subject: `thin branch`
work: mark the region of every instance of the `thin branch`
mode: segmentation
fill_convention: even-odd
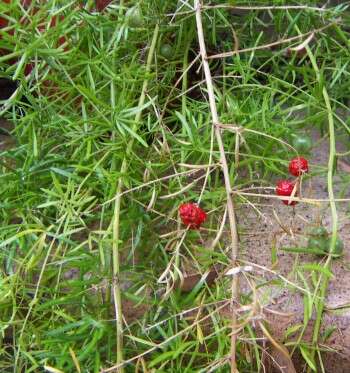
[[[217,59],[234,56],[234,55],[242,53],[255,51],[258,50],[268,49],[270,48],[278,45],[287,43],[307,37],[314,33],[314,34],[319,33],[328,28],[338,23],[339,22],[335,21],[322,27],[308,32],[303,34],[280,40],[270,43],[259,46],[254,47],[231,51],[213,55],[207,57],[207,59]]]
[[[338,217],[334,194],[333,180],[333,176],[335,164],[336,145],[335,134],[335,129],[333,109],[331,105],[331,101],[326,86],[322,86],[322,92],[323,98],[326,106],[328,118],[329,140],[329,152],[327,178],[327,187],[330,204],[331,214],[331,222],[332,232],[329,245],[329,255],[324,265],[324,269],[331,270],[332,260],[332,254],[334,253],[336,244],[338,227]],[[316,303],[316,318],[313,333],[312,341],[314,349],[312,351],[311,355],[313,359],[318,348],[318,343],[325,304],[324,303],[326,296],[329,282],[329,278],[326,276],[321,274],[320,281],[320,301]],[[306,49],[320,86],[323,85],[319,68],[315,57],[307,45]]]
[[[246,10],[250,11],[255,10],[271,10],[269,11],[278,10],[307,10],[319,12],[325,12],[330,11],[333,9],[315,7],[302,5],[297,5],[275,6],[237,6],[225,4],[213,5],[202,6],[203,11],[204,10],[219,9]],[[195,10],[189,10],[187,11],[180,11],[173,13],[166,14],[166,16],[171,17],[182,15],[192,14]]]
[[[350,198],[335,199],[321,199],[307,198],[303,198],[288,196],[281,196],[266,194],[252,193],[246,192],[242,192],[238,190],[232,190],[232,194],[235,194],[245,196],[257,197],[262,198],[275,199],[290,201],[302,202],[312,204],[328,203],[343,202],[349,202]]]
[[[116,195],[111,199],[101,204],[101,206],[103,206],[110,203],[114,201],[118,198],[124,195],[144,188],[151,185],[177,177],[185,175],[189,176],[194,173],[195,173],[199,170],[198,169],[206,168],[208,167],[204,165],[204,166],[189,170],[169,175],[147,182],[135,187],[123,191],[119,194]]]
[[[270,11],[277,10],[311,10],[321,12],[325,12],[330,10],[331,9],[324,8],[314,7],[302,5],[297,5],[275,6],[236,6],[228,4],[220,4],[218,5],[210,5],[204,6],[201,8],[205,10],[210,9],[227,9],[246,10],[250,11],[255,10],[272,10]]]
[[[209,102],[214,129],[214,130],[220,153],[220,159],[225,181],[225,186],[227,197],[227,207],[230,226],[231,244],[231,255],[232,267],[236,266],[236,261],[238,253],[238,237],[236,220],[235,216],[234,205],[231,193],[231,186],[228,166],[226,158],[225,151],[220,128],[215,125],[220,122],[219,120],[215,98],[213,83],[210,69],[207,57],[206,47],[204,38],[204,34],[201,16],[201,4],[199,0],[195,0],[194,5],[196,12],[196,18],[198,39],[200,47],[201,58],[206,80]],[[231,302],[232,312],[232,330],[235,330],[237,322],[235,313],[233,310],[233,303],[238,299],[238,276],[233,276],[232,283],[232,298]],[[234,331],[231,336],[231,373],[237,373],[236,354],[236,343],[237,335]]]

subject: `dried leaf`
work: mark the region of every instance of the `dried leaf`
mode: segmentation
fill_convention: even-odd
[[[74,351],[71,347],[69,347],[69,351],[75,366],[77,372],[80,373],[81,373],[81,370],[79,362]]]
[[[236,267],[230,269],[224,274],[227,276],[233,276],[239,274],[241,272],[249,272],[253,271],[253,267],[249,265],[248,266],[244,266]]]
[[[314,37],[315,34],[313,33],[311,33],[302,43],[295,47],[288,48],[292,51],[294,51],[298,52],[304,50],[306,47]]]
[[[297,373],[291,358],[289,352],[286,347],[275,340],[261,322],[259,322],[259,325],[263,333],[270,342],[273,348],[273,355],[276,362],[283,373]]]
[[[188,292],[192,291],[195,286],[201,281],[205,282],[208,286],[211,286],[214,282],[218,276],[218,272],[214,269],[209,271],[202,275],[197,273],[198,274],[192,274],[185,276],[184,276],[182,284],[180,286],[181,291],[184,292]]]

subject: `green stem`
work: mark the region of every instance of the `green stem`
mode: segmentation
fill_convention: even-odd
[[[335,141],[334,122],[332,110],[328,93],[325,87],[323,89],[323,96],[325,101],[328,114],[329,130],[329,145],[330,143],[328,166],[327,179],[328,193],[330,202],[332,221],[332,233],[330,245],[330,254],[334,252],[337,235],[337,212],[335,203],[334,199],[333,180],[333,173],[335,158],[336,149],[335,146]],[[324,306],[324,301],[328,287],[329,279],[328,277],[323,275],[322,281],[320,289],[320,299],[317,310],[317,314],[315,324],[313,336],[313,344],[316,346],[318,339]],[[331,266],[331,256],[329,256],[325,264],[325,268],[329,269]],[[315,353],[315,349],[313,353]]]
[[[187,31],[186,43],[184,52],[183,57],[183,68],[182,70],[184,73],[182,80],[182,84],[181,111],[183,116],[186,117],[187,113],[186,114],[187,108],[187,96],[186,92],[188,88],[188,62],[189,52],[192,40],[193,30],[192,23],[189,27],[185,22],[186,33]],[[186,150],[184,147],[181,151],[181,163],[185,163],[185,160]],[[186,131],[184,127],[182,129],[182,133],[185,138],[186,135]],[[185,171],[185,168],[182,168],[182,171]],[[187,29],[186,24],[188,27]]]
[[[333,181],[333,172],[334,168],[336,151],[335,142],[335,130],[333,114],[329,96],[315,58],[309,46],[306,46],[307,53],[316,75],[316,78],[320,88],[322,88],[322,94],[326,107],[328,115],[329,143],[329,156],[328,160],[327,183],[328,194],[330,202],[332,225],[332,233],[329,251],[331,255],[335,248],[337,233],[338,220],[336,206],[334,198]],[[320,296],[315,302],[316,314],[316,318],[313,332],[312,343],[313,347],[310,353],[313,360],[315,359],[315,355],[317,348],[323,314],[324,308],[324,303],[328,287],[329,280],[327,276],[321,273],[319,283],[320,288],[319,292]],[[332,257],[329,255],[323,268],[330,270]],[[300,35],[301,33],[299,29],[295,24],[295,28]],[[316,294],[318,286],[317,286],[315,292]],[[308,372],[312,369],[309,367]]]
[[[332,233],[329,252],[332,254],[334,250],[337,236],[338,220],[333,187],[333,175],[336,151],[335,136],[335,130],[333,113],[328,92],[322,80],[316,60],[309,47],[306,48],[313,67],[315,71],[318,82],[322,88],[322,93],[328,115],[329,139],[329,153],[327,177],[327,186],[330,203],[332,223]],[[312,343],[314,347],[311,352],[313,360],[314,359],[319,337],[324,307],[324,302],[326,295],[329,281],[328,277],[321,273],[320,286],[320,296],[316,303],[316,317],[313,334]],[[327,270],[331,268],[332,257],[329,255],[324,266]]]
[[[121,176],[118,181],[115,202],[113,219],[112,223],[113,227],[112,261],[113,275],[113,294],[116,319],[116,325],[117,361],[117,365],[123,362],[123,331],[122,310],[121,293],[119,284],[120,278],[120,259],[119,255],[120,225],[121,194],[124,186],[123,177],[127,170],[128,166],[128,159],[131,153],[134,140],[130,140],[127,146],[120,171]],[[156,45],[157,37],[158,39],[159,26],[156,24],[148,55],[144,80],[141,93],[138,104],[139,109],[137,113],[131,131],[136,132],[142,116],[142,107],[144,104],[148,85],[149,75]],[[123,368],[119,368],[119,372],[123,373]]]

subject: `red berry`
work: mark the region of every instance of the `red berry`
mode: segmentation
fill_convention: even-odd
[[[35,65],[34,63],[30,62],[31,63],[26,64],[24,70],[24,74],[25,76],[29,75],[32,71],[34,69]]]
[[[5,28],[8,24],[8,20],[6,18],[0,17],[0,28]]]
[[[296,157],[291,160],[289,164],[289,173],[295,176],[299,176],[304,173],[307,173],[309,169],[308,166],[308,162],[305,158],[301,157]]]
[[[286,180],[281,180],[277,182],[276,187],[276,194],[280,196],[291,196],[292,193],[295,185],[292,181]],[[298,203],[296,202],[298,201],[293,201],[283,200],[281,201],[286,205],[292,206]]]
[[[101,12],[113,1],[111,0],[96,0],[96,7],[97,11]]]
[[[8,24],[8,20],[6,18],[0,17],[0,28],[3,28],[7,26]],[[10,0],[2,0],[2,2],[9,3],[10,3]]]
[[[179,208],[179,212],[182,222],[191,229],[199,229],[202,223],[206,220],[207,216],[207,215],[204,210],[201,209],[197,204],[193,203],[183,203],[185,204],[181,204]]]
[[[21,4],[25,7],[29,7],[31,5],[32,1],[33,0],[21,0]]]

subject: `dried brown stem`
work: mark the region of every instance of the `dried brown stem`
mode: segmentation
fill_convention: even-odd
[[[203,6],[202,8],[206,10],[209,9],[229,9],[246,10],[250,11],[255,10],[306,10],[311,10],[320,12],[324,12],[329,10],[330,9],[301,5],[297,5],[275,6],[238,6],[227,4],[221,4],[219,5],[213,5]]]
[[[304,5],[296,5],[274,6],[238,6],[227,4],[219,4],[217,5],[212,5],[202,6],[202,10],[223,9],[228,9],[244,11],[261,10],[267,10],[271,11],[278,10],[307,10],[319,12],[326,12],[332,10],[324,7],[323,8]],[[194,12],[194,10],[189,10],[185,11],[180,11],[172,13],[166,15],[171,17],[190,14]]]
[[[331,23],[326,25],[322,27],[303,34],[284,39],[280,40],[270,43],[259,46],[248,48],[241,49],[213,55],[207,57],[207,59],[217,59],[221,58],[230,57],[237,54],[259,50],[266,49],[282,44],[283,44],[298,40],[305,38],[313,34],[319,33],[328,28],[336,24],[338,22],[333,22]]]
[[[231,244],[231,255],[232,267],[236,266],[236,261],[238,253],[238,240],[237,227],[234,208],[234,205],[231,193],[231,186],[226,156],[220,129],[216,124],[219,120],[215,98],[212,78],[207,56],[204,34],[201,16],[201,8],[202,4],[199,0],[195,0],[197,31],[198,39],[200,47],[200,52],[202,60],[202,65],[204,70],[212,119],[216,138],[220,153],[220,159],[225,181],[225,186],[227,197],[227,208],[230,226]],[[237,323],[236,315],[233,309],[233,303],[238,299],[238,276],[233,276],[232,283],[232,297],[231,301],[232,313],[232,326],[233,332],[231,335],[231,373],[237,373],[236,352],[236,345],[237,335],[235,331]]]

